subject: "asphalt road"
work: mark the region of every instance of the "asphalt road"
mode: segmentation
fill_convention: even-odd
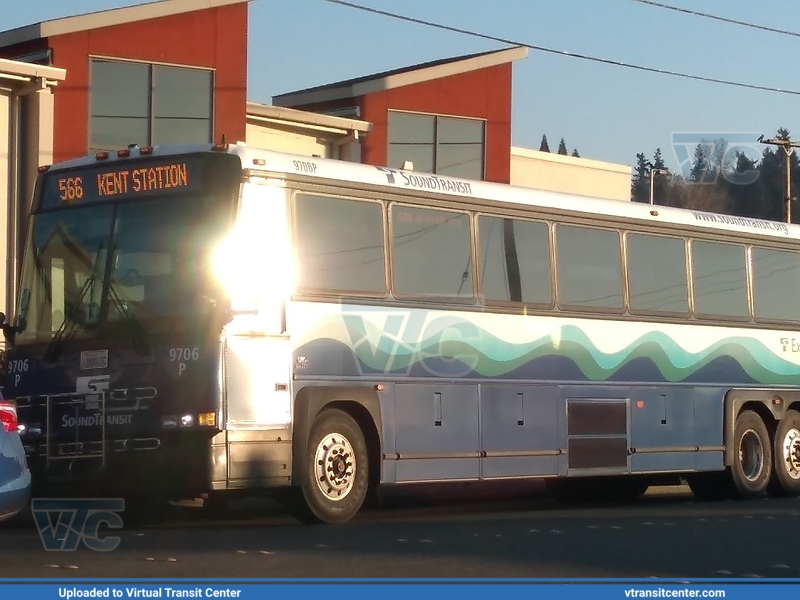
[[[343,526],[306,526],[280,515],[258,518],[241,516],[235,520],[174,522],[137,531],[109,532],[122,537],[119,547],[111,552],[45,552],[35,529],[0,529],[0,576],[48,578],[89,577],[591,577],[800,577],[800,499],[773,499],[756,501],[707,503],[694,502],[686,489],[652,490],[645,499],[623,506],[564,506],[545,499],[515,498],[489,503],[458,505],[402,501],[380,511],[369,511]]]

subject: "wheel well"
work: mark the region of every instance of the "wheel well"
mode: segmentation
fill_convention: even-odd
[[[751,410],[759,415],[766,426],[771,435],[773,435],[776,428],[776,421],[771,411],[762,402],[756,401],[746,401],[741,407],[737,414],[737,419],[740,414],[746,410]]]
[[[792,403],[788,406],[787,410],[793,410],[797,412],[800,412],[800,400],[799,400]]]
[[[296,458],[305,456],[307,452],[306,446],[309,433],[315,419],[324,410],[334,408],[344,411],[356,421],[363,433],[368,451],[370,488],[374,482],[380,482],[382,471],[382,446],[381,442],[382,420],[380,400],[372,386],[323,386],[309,385],[299,390],[296,395],[294,408],[292,477],[294,482],[301,480],[305,473],[304,460]]]
[[[726,396],[725,401],[726,406],[725,413],[723,437],[724,449],[724,466],[729,467],[734,464],[734,450],[735,444],[734,440],[735,422],[745,409],[754,412],[761,418],[768,430],[770,437],[774,439],[774,435],[777,428],[777,422],[780,417],[776,417],[776,411],[780,415],[783,411],[783,404],[774,404],[777,394],[769,390],[758,393],[754,393],[748,390],[730,390]]]
[[[380,480],[381,468],[381,450],[380,437],[375,423],[369,411],[361,404],[355,401],[343,400],[338,400],[327,403],[322,410],[333,409],[338,409],[343,411],[350,415],[356,422],[364,435],[368,451],[369,471],[370,486],[378,484]]]

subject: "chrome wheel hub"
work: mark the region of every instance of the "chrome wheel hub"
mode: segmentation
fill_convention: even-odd
[[[324,437],[318,445],[314,456],[316,480],[318,488],[327,499],[334,501],[343,499],[351,492],[354,482],[354,476],[356,465],[355,454],[352,446],[344,435],[333,433]]]
[[[793,428],[786,433],[782,442],[782,458],[788,475],[793,479],[800,480],[800,430]]]

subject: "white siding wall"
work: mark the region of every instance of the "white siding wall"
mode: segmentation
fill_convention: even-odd
[[[625,201],[631,201],[631,180],[632,170],[630,166],[572,157],[515,147],[511,152],[511,163],[510,184],[524,187]]]
[[[289,131],[270,126],[248,123],[246,127],[246,145],[256,148],[267,150],[284,152],[309,156],[317,155],[323,157],[328,158],[329,151],[327,145],[315,134],[307,134]]]

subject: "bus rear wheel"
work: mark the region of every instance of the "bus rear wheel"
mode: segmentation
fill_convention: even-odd
[[[774,456],[775,477],[782,494],[786,496],[800,496],[800,413],[792,410],[787,412],[783,419],[779,423],[776,430],[773,450]]]
[[[364,435],[355,420],[347,413],[338,409],[325,409],[316,418],[311,429],[305,457],[305,467],[300,489],[304,507],[298,515],[305,522],[333,524],[347,522],[357,514],[364,503],[367,494],[369,481],[368,451]]]
[[[773,455],[771,438],[764,422],[756,412],[749,410],[745,410],[737,417],[734,431],[735,449],[731,473],[734,485],[740,497],[745,498],[759,498],[766,495],[772,474]]]

